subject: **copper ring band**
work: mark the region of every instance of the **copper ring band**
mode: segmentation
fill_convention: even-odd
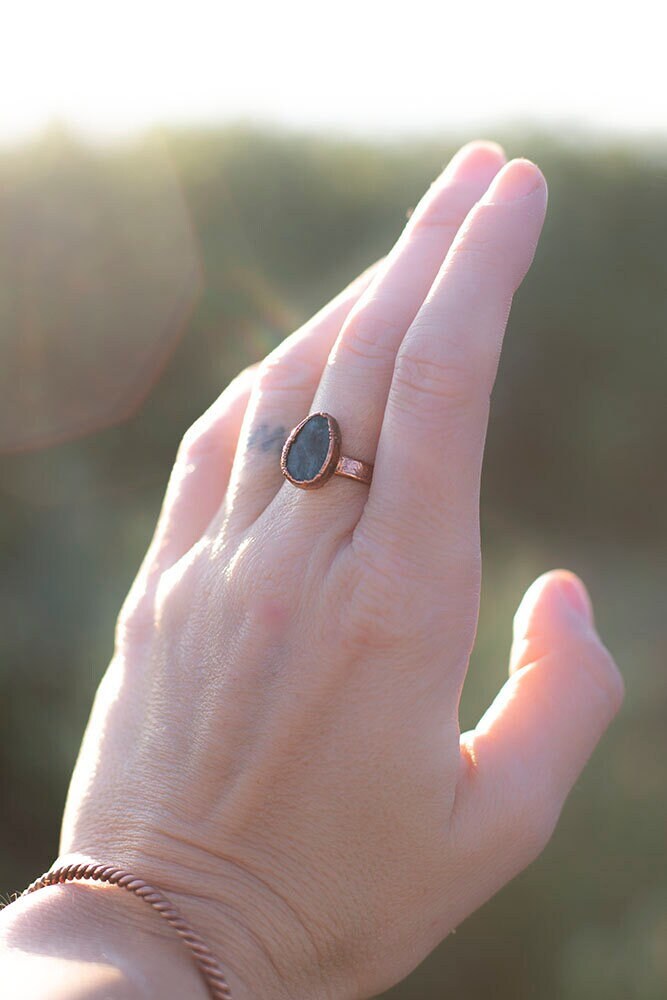
[[[335,474],[370,486],[373,474],[373,464],[341,454],[341,432],[337,420],[329,414],[321,411],[309,415],[292,430],[283,447],[281,457],[281,471],[288,481],[299,488],[308,490],[323,487]]]
[[[373,464],[344,456],[340,456],[333,474],[356,480],[367,485],[370,485],[373,473]]]

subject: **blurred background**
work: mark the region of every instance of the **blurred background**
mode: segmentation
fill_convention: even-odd
[[[129,4],[37,3],[27,0],[4,9],[0,120],[0,662],[2,821],[0,828],[0,890],[20,890],[53,861],[66,788],[94,691],[110,656],[115,616],[147,545],[180,436],[240,368],[259,358],[391,244],[417,199],[459,143],[480,136],[501,140],[510,154],[536,158],[550,182],[550,210],[535,265],[515,301],[493,403],[482,498],[485,573],[479,637],[464,698],[462,725],[472,726],[505,678],[512,614],[525,588],[543,569],[564,564],[582,575],[593,593],[599,626],[627,678],[627,703],[572,794],[546,854],[452,935],[407,981],[386,995],[394,1000],[488,1000],[656,1000],[667,994],[667,895],[665,778],[667,686],[666,570],[667,146],[663,41],[650,4],[471,5],[457,12],[415,0],[402,12],[378,3],[220,5],[194,0],[187,5]]]

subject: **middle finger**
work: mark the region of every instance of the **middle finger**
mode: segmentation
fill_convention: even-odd
[[[401,236],[366,291],[349,313],[331,352],[320,381],[311,410],[329,412],[339,421],[342,437],[342,455],[373,462],[397,352],[404,335],[426,297],[459,228],[473,206],[483,195],[506,160],[502,149],[494,143],[475,142],[463,147],[421,200]],[[284,518],[290,508],[302,519],[305,504],[320,526],[323,508],[331,509],[338,522],[342,513],[351,526],[358,519],[366,497],[365,488],[335,476],[323,488],[303,497],[303,492],[286,482],[267,512]]]

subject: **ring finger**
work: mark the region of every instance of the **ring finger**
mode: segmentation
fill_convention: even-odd
[[[370,282],[377,268],[377,262],[366,270],[301,328],[284,340],[259,364],[239,435],[236,453],[224,501],[209,529],[210,536],[218,536],[224,527],[226,533],[241,533],[256,519],[277,492],[282,482],[279,463],[281,449],[291,426],[311,404],[315,388],[328,353],[349,311]]]

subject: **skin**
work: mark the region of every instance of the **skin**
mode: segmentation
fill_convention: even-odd
[[[522,159],[509,163],[494,143],[465,146],[425,195],[390,254],[262,362],[239,376],[186,435],[177,457],[153,542],[119,617],[115,656],[100,686],[72,781],[63,823],[59,863],[89,858],[123,865],[167,892],[219,955],[236,998],[362,998],[378,994],[406,976],[459,923],[537,856],[548,842],[566,796],[623,698],[623,680],[595,630],[588,594],[577,577],[563,570],[545,574],[530,587],[515,618],[509,678],[474,731],[460,734],[457,708],[475,635],[480,587],[479,487],[490,396],[513,294],[531,263],[546,209],[546,183],[536,166]],[[145,905],[110,887],[58,886],[17,902],[1,915],[3,975],[24,983],[23,997],[206,996],[182,948]],[[289,429],[314,409],[332,412],[341,424],[345,454],[376,462],[371,489],[336,477],[319,491],[300,491],[281,478],[277,456]]]

